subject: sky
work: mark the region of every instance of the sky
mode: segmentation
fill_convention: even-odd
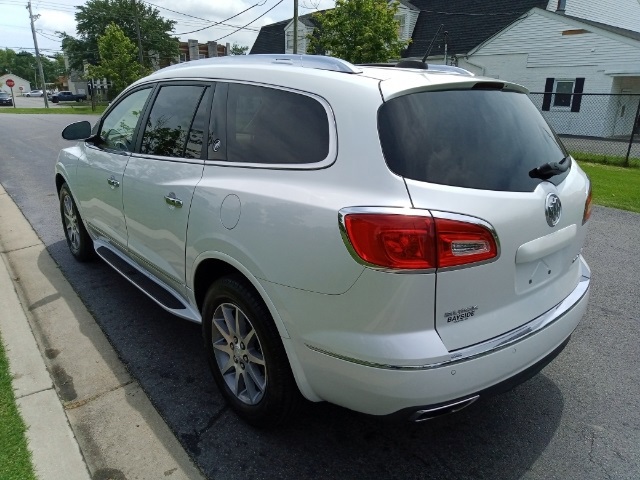
[[[216,41],[220,43],[237,43],[251,48],[261,26],[287,19],[293,17],[293,0],[182,0],[178,2],[174,0],[143,0],[148,4],[156,7],[164,18],[177,21],[173,34],[183,40],[196,39],[201,43]],[[54,32],[61,31],[76,37],[74,14],[77,6],[84,4],[81,0],[32,0],[32,8],[34,15],[41,15],[35,22],[38,44],[41,54],[50,55],[61,51],[61,43]],[[25,51],[34,52],[34,46],[26,0],[0,0],[0,48],[10,48],[16,51]],[[335,0],[299,0],[299,14],[302,15],[318,9],[330,8],[334,6]],[[215,22],[224,21],[246,9],[247,11],[225,22],[231,26],[216,25],[195,33],[181,34],[205,27]],[[254,21],[244,29],[238,29]]]

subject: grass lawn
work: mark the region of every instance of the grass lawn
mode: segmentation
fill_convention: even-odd
[[[573,151],[569,152],[575,160],[580,162],[584,162],[596,164],[603,164],[608,165],[623,166],[625,161],[625,157],[608,155],[603,155]],[[635,168],[640,167],[640,158],[629,157],[629,166]]]
[[[103,113],[106,108],[105,104],[96,106],[96,110],[92,111],[90,104],[78,104],[76,105],[71,105],[62,107],[54,106],[50,108],[6,108],[0,109],[0,114],[76,114],[94,114],[98,115]]]
[[[25,426],[18,412],[14,397],[8,363],[5,354],[3,345],[0,338],[0,479],[5,480],[36,480],[31,462],[31,454],[27,447],[27,442],[25,436]]]
[[[580,166],[591,178],[592,184],[593,200],[595,204],[615,208],[627,210],[640,213],[640,168],[625,168],[607,165],[579,162]]]

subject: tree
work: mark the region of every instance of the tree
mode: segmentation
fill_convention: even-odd
[[[89,77],[94,78],[106,78],[111,81],[112,85],[111,93],[116,94],[120,92],[130,84],[149,72],[137,61],[137,48],[134,44],[117,25],[111,23],[106,29],[104,35],[98,38],[98,49],[101,63],[97,66],[91,65],[88,68]]]
[[[245,55],[249,48],[248,46],[242,46],[234,42],[229,53],[231,54],[229,55]]]
[[[312,17],[318,26],[309,37],[309,52],[328,54],[344,59],[353,63],[367,63],[384,62],[394,58],[400,58],[402,51],[410,42],[398,39],[399,24],[394,17],[398,8],[398,2],[389,3],[385,0],[337,0],[334,9],[314,13]]]
[[[164,19],[156,8],[150,6],[140,0],[88,0],[85,5],[79,6],[75,15],[78,39],[64,33],[58,32],[62,39],[62,46],[69,58],[71,68],[83,72],[85,62],[94,65],[99,64],[98,47],[98,38],[103,35],[107,26],[113,23],[119,26],[129,40],[138,46],[138,33],[136,25],[136,20],[139,27],[143,56],[143,63],[147,68],[151,68],[155,54],[161,59],[176,58],[179,53],[177,40],[170,36],[176,21]]]

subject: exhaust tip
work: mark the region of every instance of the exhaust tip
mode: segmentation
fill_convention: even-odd
[[[422,409],[415,412],[409,417],[409,421],[417,423],[433,419],[445,415],[457,412],[467,407],[476,401],[479,397],[479,395],[475,395],[475,396],[433,408],[427,409]]]

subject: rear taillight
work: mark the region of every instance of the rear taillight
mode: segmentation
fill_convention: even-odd
[[[380,213],[346,213],[343,218],[343,224],[350,243],[357,255],[367,263],[390,269],[429,269],[450,267],[473,264],[497,257],[498,249],[493,233],[486,227],[476,222],[438,217]]]
[[[438,268],[457,266],[489,260],[497,256],[497,246],[493,235],[488,229],[481,225],[462,221],[435,218],[438,247]]]
[[[583,215],[583,219],[582,224],[584,225],[589,219],[591,215],[592,209],[592,194],[591,183],[589,183],[589,185],[588,192]]]

